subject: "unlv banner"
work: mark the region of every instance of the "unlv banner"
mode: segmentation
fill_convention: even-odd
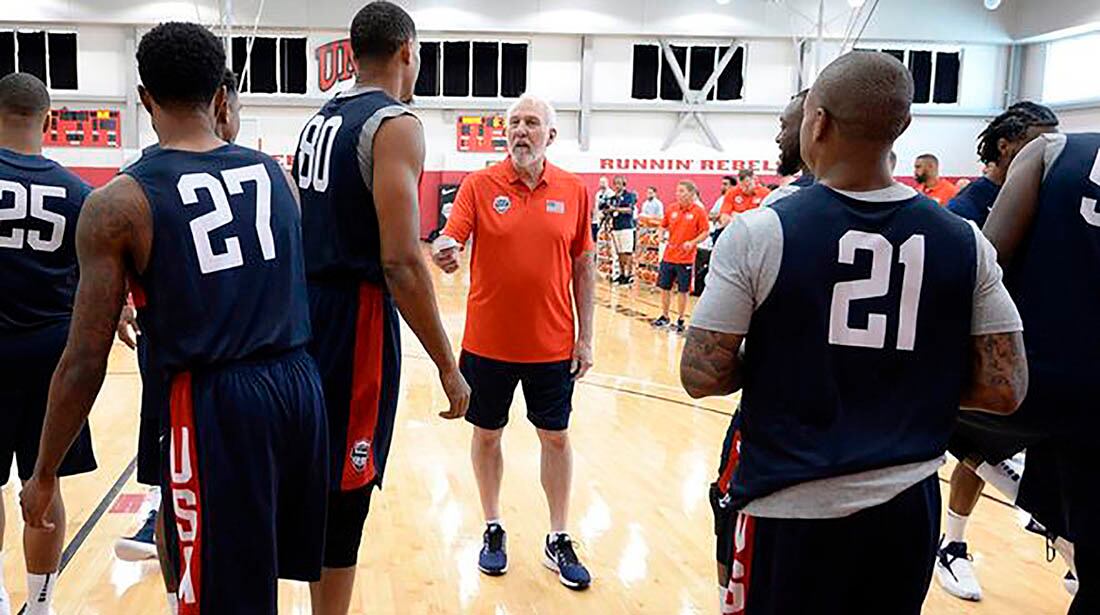
[[[353,79],[355,75],[354,56],[351,46],[350,39],[341,39],[319,46],[315,53],[318,63],[318,86],[321,92],[326,92],[339,83]]]

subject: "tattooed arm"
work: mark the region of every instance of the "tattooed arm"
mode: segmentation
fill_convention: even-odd
[[[125,296],[128,263],[144,263],[147,259],[152,233],[152,224],[144,193],[132,178],[120,176],[90,194],[81,211],[76,230],[76,245],[80,274],[68,340],[51,381],[46,414],[34,476],[22,495],[24,518],[30,526],[41,529],[50,527],[45,518],[48,507],[57,491],[57,471],[67,451],[84,425],[104,380],[108,358]]]
[[[681,358],[680,375],[683,387],[692,398],[697,399],[709,396],[724,396],[740,390],[742,385],[741,360],[739,353],[744,336],[740,335],[716,332],[694,327],[689,327]]]
[[[972,337],[971,364],[972,368],[970,380],[960,403],[963,408],[996,414],[1007,415],[1015,412],[1027,393],[1029,377],[1022,333],[1015,332]]]

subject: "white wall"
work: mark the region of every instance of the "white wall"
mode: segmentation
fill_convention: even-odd
[[[1015,39],[1025,39],[1047,35],[1056,35],[1067,30],[1080,32],[1100,29],[1100,4],[1094,0],[1048,0],[1044,1],[1028,0],[1019,0],[1011,3],[1017,6],[1014,17],[1015,21],[1011,29],[1011,33]]]
[[[1061,123],[1061,129],[1065,132],[1100,132],[1100,108],[1096,108],[1085,110],[1063,110],[1058,112]]]
[[[736,113],[708,113],[707,119],[726,150],[720,153],[712,149],[693,122],[666,153],[659,150],[678,122],[678,114],[671,111],[596,110],[591,117],[590,152],[579,152],[578,137],[582,36],[553,34],[445,33],[422,31],[421,39],[457,38],[529,41],[529,90],[572,109],[559,114],[559,138],[553,154],[565,163],[578,165],[582,171],[607,156],[640,158],[675,157],[695,159],[774,160],[776,153],[774,141],[778,113],[795,90],[797,55],[791,39],[743,38],[746,47],[745,100],[712,104],[723,109],[741,109]],[[928,110],[917,109],[915,123],[899,144],[903,173],[914,155],[930,150],[941,157],[945,175],[974,173],[973,140],[984,124],[983,115],[994,115],[1002,100],[1007,50],[999,45],[942,43],[943,48],[963,50],[960,103],[945,109],[955,117],[927,116]],[[351,84],[346,82],[325,93],[319,91],[316,48],[347,36],[341,29],[308,32],[307,96],[296,100],[262,95],[244,95],[242,143],[261,147],[273,155],[293,154],[300,128],[325,99]],[[125,42],[136,32],[132,25],[77,25],[81,89],[75,96],[58,92],[54,96],[74,108],[124,108],[118,100],[126,95],[129,71],[136,71]],[[593,41],[594,72],[592,101],[595,106],[639,103],[630,99],[632,47],[638,41],[657,40],[652,37],[594,36]],[[467,99],[453,102],[456,110],[419,109],[428,141],[428,170],[463,170],[479,168],[499,155],[461,154],[455,150],[455,118],[460,113],[476,113],[478,102]],[[127,142],[128,151],[59,149],[52,152],[70,165],[116,167],[156,139],[142,109],[134,116],[124,112],[123,124],[139,127],[138,143]],[[674,43],[721,44],[729,40],[716,37],[673,37]],[[826,62],[840,49],[834,41],[826,49]],[[166,16],[180,7],[157,4]],[[266,34],[288,33],[289,29],[269,29]],[[247,5],[249,0],[238,0],[238,6]]]
[[[710,0],[493,0],[397,0],[411,12],[422,30],[519,32],[778,37],[811,34],[812,24],[778,4],[757,0],[735,0],[723,7]],[[893,1],[879,2],[877,11],[865,30],[866,37],[934,41],[1007,42],[1015,19],[1016,1],[1008,2],[997,12],[984,11],[979,1],[923,0],[915,16],[913,3]],[[219,23],[218,0],[34,0],[30,1],[6,0],[3,18],[12,21],[85,23],[89,22],[147,24],[172,19]],[[345,29],[357,9],[364,3],[345,0],[266,0],[262,26],[309,29]],[[842,37],[852,11],[845,0],[826,0],[827,36]],[[234,25],[252,27],[261,0],[234,0]],[[816,16],[817,0],[789,0],[786,4],[806,15]],[[868,2],[862,13],[868,15],[872,2]],[[1048,1],[1042,9],[1051,13]]]

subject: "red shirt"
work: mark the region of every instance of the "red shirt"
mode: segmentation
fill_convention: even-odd
[[[538,185],[532,191],[516,173],[510,158],[465,177],[443,233],[464,244],[472,233],[471,278],[463,350],[495,360],[526,363],[561,361],[571,358],[575,341],[574,314],[571,290],[574,259],[594,248],[591,233],[592,204],[581,179],[548,163]]]
[[[746,194],[739,186],[735,186],[726,192],[721,211],[722,214],[727,215],[742,213],[758,207],[766,197],[770,194],[770,190],[763,186],[756,186],[751,194]]]
[[[941,178],[933,187],[929,188],[922,184],[918,185],[921,193],[936,201],[941,207],[946,206],[951,199],[955,197],[959,190],[957,186],[951,182]]]
[[[688,241],[696,240],[710,229],[707,212],[703,207],[695,203],[684,205],[677,203],[670,206],[666,211],[661,227],[669,230],[669,241],[662,260],[672,264],[693,264],[695,260],[697,249],[685,250],[682,245]]]

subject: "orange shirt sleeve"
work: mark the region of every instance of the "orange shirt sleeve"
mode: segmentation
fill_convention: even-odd
[[[590,225],[592,218],[592,202],[587,191],[582,186],[578,191],[578,203],[580,207],[580,211],[578,212],[576,233],[573,240],[571,248],[571,254],[573,258],[577,258],[585,253],[593,250],[595,246],[592,238]]]
[[[666,206],[663,217],[660,227],[663,229],[668,229],[670,226],[670,217],[671,207]]]
[[[723,203],[721,209],[721,214],[725,215],[729,215],[735,212],[734,193],[737,187],[727,190],[727,191],[723,198]]]
[[[461,244],[466,244],[474,228],[476,219],[476,202],[477,198],[475,185],[476,179],[472,174],[466,178],[462,183],[454,201],[451,214],[442,233],[451,237]]]

